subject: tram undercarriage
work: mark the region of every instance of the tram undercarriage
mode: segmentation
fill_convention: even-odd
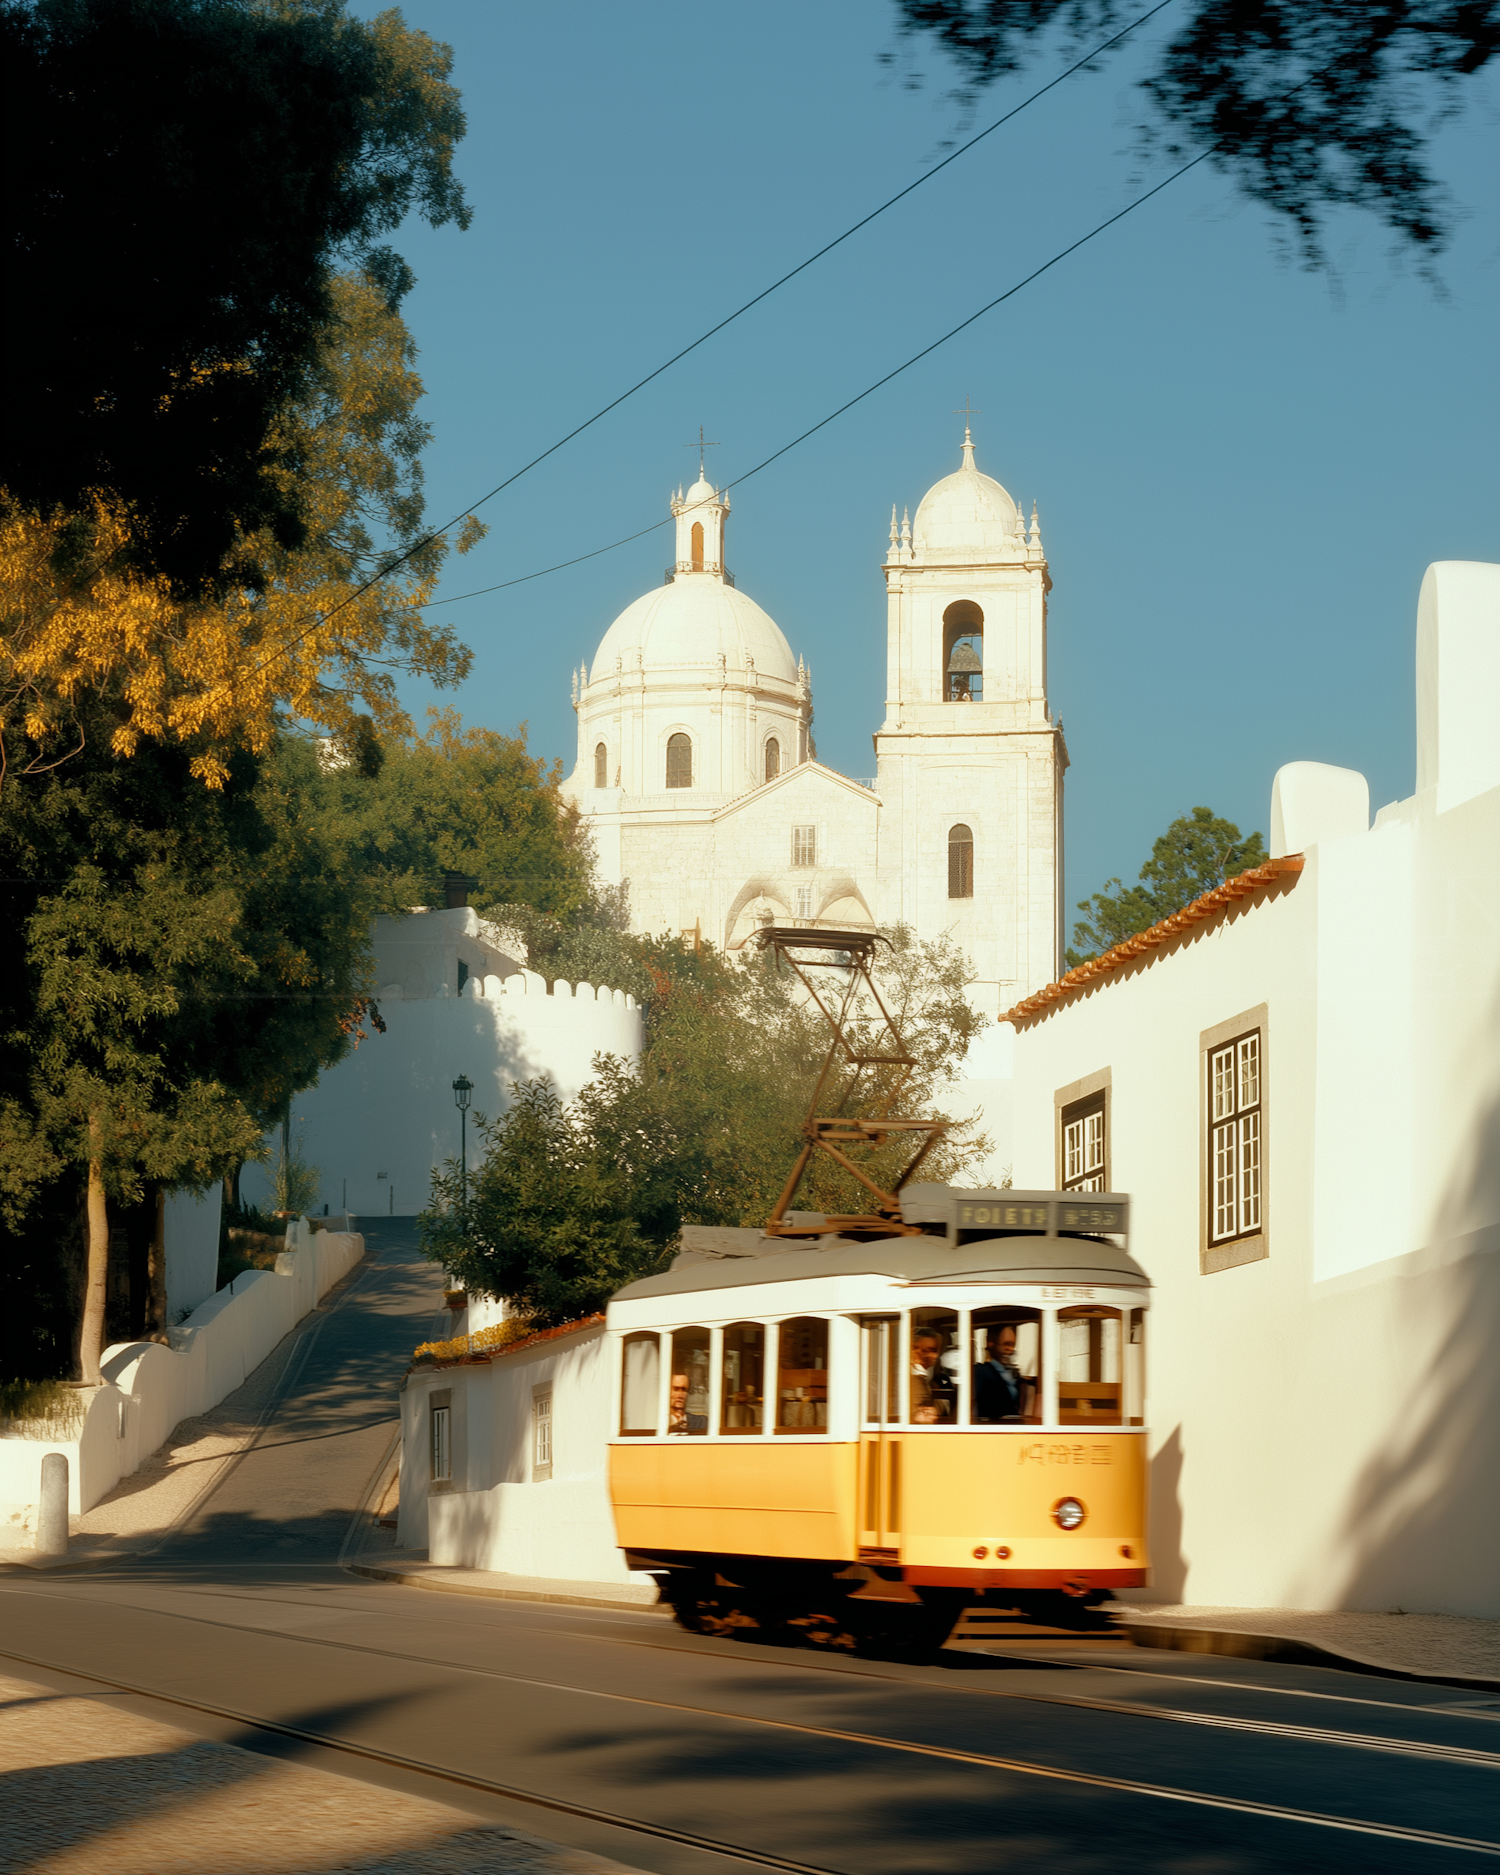
[[[627,1556],[629,1566],[655,1573],[663,1603],[671,1607],[676,1623],[688,1631],[765,1644],[794,1645],[881,1658],[921,1657],[943,1647],[970,1607],[994,1613],[1013,1611],[1025,1624],[1070,1634],[1115,1632],[1115,1622],[1102,1606],[1112,1591],[1079,1583],[1068,1589],[973,1589],[904,1582],[901,1571],[860,1564],[793,1562],[762,1557]]]

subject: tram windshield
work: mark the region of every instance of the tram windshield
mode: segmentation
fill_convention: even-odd
[[[763,1429],[764,1373],[766,1330],[762,1324],[738,1323],[725,1328],[723,1339],[723,1362],[721,1432],[727,1435],[759,1433]]]
[[[824,1433],[828,1427],[828,1322],[823,1318],[805,1317],[782,1322],[779,1329],[779,1348],[776,1431],[780,1433]]]
[[[1041,1311],[1018,1307],[1000,1307],[974,1311],[970,1321],[973,1352],[970,1410],[972,1424],[1041,1423]]]
[[[709,1427],[709,1332],[702,1327],[685,1327],[673,1332],[669,1403],[668,1433],[676,1435],[706,1435]]]
[[[660,1337],[654,1333],[637,1333],[626,1336],[623,1347],[621,1412],[620,1427],[622,1436],[653,1436],[657,1433],[660,1404]]]
[[[958,1375],[962,1355],[958,1347],[958,1316],[954,1310],[920,1308],[912,1311],[908,1368],[909,1416],[912,1425],[954,1424],[958,1418]]]

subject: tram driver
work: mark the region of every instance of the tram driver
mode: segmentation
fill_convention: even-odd
[[[945,1337],[938,1328],[920,1327],[913,1332],[910,1373],[910,1415],[912,1424],[932,1424],[951,1423],[955,1416],[956,1385],[949,1367],[943,1358]]]
[[[1016,1363],[1017,1330],[1014,1323],[1003,1323],[988,1330],[986,1337],[986,1360],[975,1367],[973,1375],[974,1419],[980,1423],[999,1423],[1024,1419],[1035,1393],[1035,1384],[1021,1373]]]
[[[707,1415],[688,1413],[689,1376],[684,1372],[678,1372],[671,1375],[668,1433],[678,1435],[706,1435],[708,1428]]]

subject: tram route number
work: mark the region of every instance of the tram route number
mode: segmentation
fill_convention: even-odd
[[[1024,1466],[1030,1463],[1042,1465],[1111,1465],[1114,1453],[1113,1446],[1108,1443],[1093,1444],[1056,1442],[1039,1440],[1020,1444],[1018,1451],[1018,1464]]]
[[[1013,1202],[960,1202],[956,1226],[961,1229],[988,1228],[1047,1231],[1051,1225],[1052,1207],[1046,1204]],[[1074,1203],[1057,1206],[1057,1229],[1090,1233],[1123,1233],[1125,1229],[1125,1209],[1119,1205]]]

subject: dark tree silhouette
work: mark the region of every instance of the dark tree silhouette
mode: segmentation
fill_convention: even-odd
[[[1145,144],[1173,157],[1215,148],[1211,160],[1245,195],[1282,216],[1302,261],[1315,268],[1326,264],[1323,230],[1329,211],[1349,206],[1370,212],[1423,260],[1439,253],[1453,230],[1455,207],[1427,164],[1428,144],[1435,125],[1458,108],[1460,81],[1482,69],[1500,50],[1500,0],[1188,0],[1185,17],[1142,84],[1152,110],[1140,130]],[[896,0],[900,35],[938,45],[954,60],[962,77],[957,96],[971,106],[984,87],[1022,68],[1044,35],[1056,30],[1077,51],[1118,31],[1144,10],[1137,0]]]

